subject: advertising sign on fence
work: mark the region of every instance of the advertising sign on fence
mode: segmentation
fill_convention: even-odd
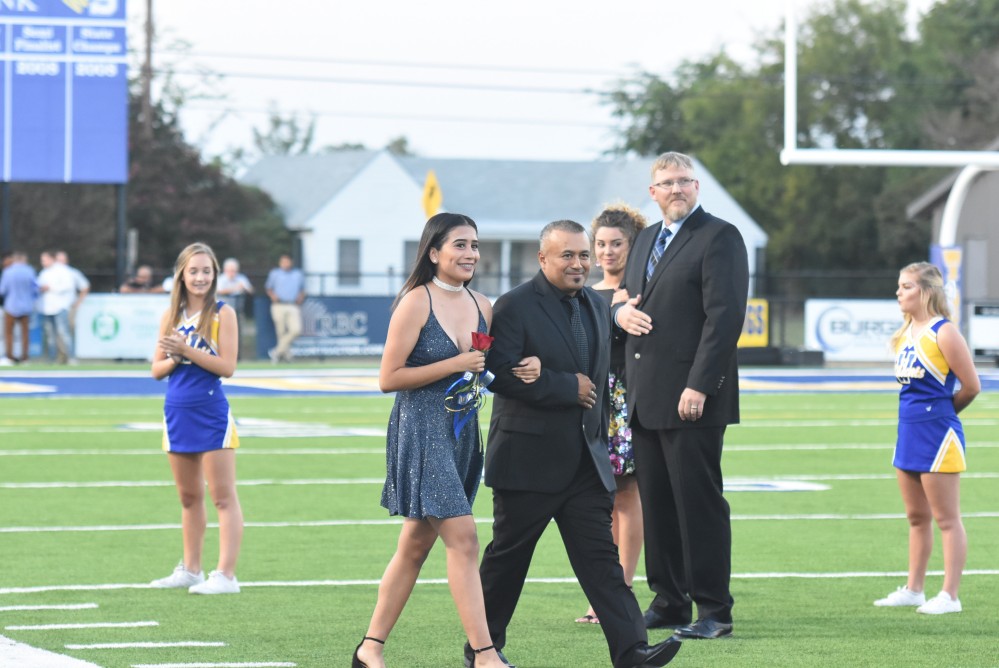
[[[999,304],[973,304],[970,309],[971,315],[969,326],[969,345],[974,355],[999,357]]]
[[[292,357],[324,357],[380,355],[383,351],[387,335],[392,297],[308,297],[302,305],[303,328],[302,334],[292,345]],[[257,356],[264,359],[268,358],[268,351],[277,344],[267,297],[257,297],[254,304],[257,332]]]
[[[158,339],[160,322],[163,314],[169,306],[170,294],[90,294],[80,305],[76,318],[76,356],[81,359],[131,359],[146,360],[151,359]]]
[[[902,316],[895,300],[858,300],[810,299],[805,301],[805,345],[807,349],[823,351],[826,361],[845,361],[850,362],[873,361],[891,362],[894,357],[888,346],[891,335],[902,325]]]
[[[738,342],[740,348],[768,347],[769,343],[769,304],[766,299],[750,298],[747,304],[747,311],[742,333]]]

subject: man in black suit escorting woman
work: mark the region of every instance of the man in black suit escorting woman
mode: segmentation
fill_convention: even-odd
[[[498,649],[506,645],[506,631],[521,593],[536,544],[553,518],[557,522],[572,568],[601,622],[614,668],[658,667],[668,664],[681,645],[674,637],[650,647],[641,609],[625,581],[610,527],[615,483],[607,451],[608,412],[606,399],[610,336],[608,307],[599,295],[585,285],[590,267],[590,241],[583,226],[571,221],[555,221],[542,230],[539,257],[541,270],[533,279],[500,297],[495,304],[491,334],[496,338],[487,358],[487,368],[497,376],[489,387],[495,394],[485,464],[485,483],[493,489],[494,516],[493,539],[485,550],[480,569],[490,636]],[[532,385],[519,381],[510,371],[527,355],[541,359],[541,375]],[[472,662],[466,645],[466,666]]]
[[[736,346],[743,327],[748,289],[748,264],[745,243],[736,227],[707,213],[698,203],[699,186],[690,157],[679,153],[664,153],[653,163],[650,193],[659,206],[665,220],[640,232],[630,252],[623,284],[633,298],[614,309],[614,322],[629,334],[626,344],[626,378],[638,483],[644,511],[646,576],[655,597],[645,614],[646,628],[674,628],[678,638],[713,639],[732,634],[732,598],[729,587],[731,568],[730,508],[723,496],[721,459],[725,426],[740,421]],[[692,618],[692,605],[697,604],[697,618]]]

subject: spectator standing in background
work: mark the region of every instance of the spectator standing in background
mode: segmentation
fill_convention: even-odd
[[[67,265],[57,262],[52,252],[45,251],[39,256],[42,269],[38,276],[38,287],[40,294],[38,309],[42,315],[44,336],[49,359],[59,364],[69,363],[71,339],[69,314],[76,295],[74,278]]]
[[[70,355],[71,359],[75,358],[75,349],[76,315],[79,307],[89,293],[91,286],[89,281],[83,273],[78,269],[70,265],[67,252],[59,249],[55,254],[55,261],[66,266],[73,278],[75,294],[75,299],[69,310],[70,350]]]
[[[126,281],[120,288],[120,293],[161,293],[165,290],[162,285],[157,285],[153,279],[153,272],[151,267],[147,265],[142,265],[137,268],[134,276]]]
[[[37,291],[36,275],[34,269],[28,264],[26,255],[21,252],[12,252],[3,257],[3,272],[0,276],[0,296],[3,300],[5,356],[0,359],[0,366],[9,366],[15,363],[28,361],[29,351],[29,321],[34,308]],[[15,324],[20,330],[22,353],[20,357],[14,356],[14,338]]]
[[[266,292],[271,301],[271,314],[277,341],[276,346],[267,352],[273,364],[283,361],[291,361],[291,345],[301,333],[302,327],[301,305],[305,299],[304,276],[300,269],[294,267],[293,261],[290,255],[284,254],[279,257],[279,265],[269,272],[265,286]]]
[[[243,324],[247,295],[253,295],[253,287],[249,279],[244,274],[240,273],[240,265],[238,260],[230,257],[223,262],[222,272],[219,276],[218,283],[218,295],[226,300],[236,312],[239,326],[238,331],[243,332]]]

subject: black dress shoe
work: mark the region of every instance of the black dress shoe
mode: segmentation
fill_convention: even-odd
[[[465,668],[473,668],[475,664],[475,651],[471,648],[470,644],[466,642],[463,649],[464,657],[464,664]],[[517,668],[509,662],[501,651],[497,649],[496,651],[499,658],[503,663],[511,668]]]
[[[676,655],[680,649],[682,642],[673,636],[664,641],[652,646],[646,645],[634,651],[631,659],[632,661],[631,668],[658,668],[667,665]]]
[[[682,619],[673,619],[666,616],[652,608],[648,608],[643,615],[646,629],[668,629],[675,630],[690,624],[690,618]]]
[[[684,639],[716,639],[731,635],[733,631],[733,624],[721,622],[711,619],[700,619],[692,624],[676,630],[673,637]]]

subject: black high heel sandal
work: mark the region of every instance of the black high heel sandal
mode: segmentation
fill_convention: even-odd
[[[352,668],[368,668],[366,664],[361,661],[358,656],[358,652],[365,640],[370,640],[380,644],[384,645],[385,641],[380,639],[368,636],[365,636],[355,649],[352,658]]]
[[[489,645],[489,646],[477,649],[473,648],[470,648],[474,655],[480,654],[480,653],[495,649],[495,645]],[[475,656],[473,657],[471,664],[471,668],[474,668],[475,664]]]

